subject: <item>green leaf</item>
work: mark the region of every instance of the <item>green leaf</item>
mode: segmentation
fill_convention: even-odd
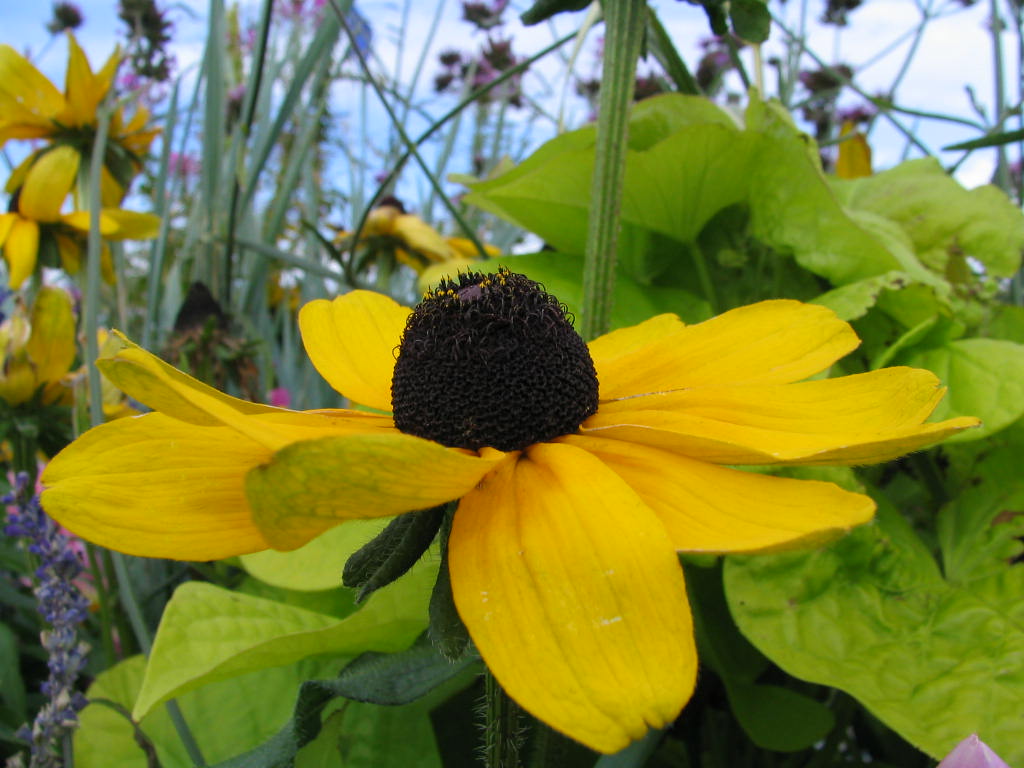
[[[705,99],[673,94],[644,100],[631,113],[629,147],[621,217],[620,253],[640,250],[648,229],[680,243],[670,259],[686,258],[682,244],[692,242],[714,215],[724,208],[743,203],[750,211],[750,235],[780,252],[792,252],[802,267],[839,285],[905,268],[877,238],[854,222],[839,205],[809,151],[805,138],[793,127],[761,110],[761,130],[739,128],[731,117]],[[470,184],[465,200],[536,233],[564,253],[581,253],[585,240],[595,139],[592,129],[582,129],[555,138],[514,169],[495,178]],[[648,281],[657,270],[635,260],[629,271],[640,282]],[[664,260],[663,252],[650,255]]]
[[[967,430],[953,437],[950,441],[972,441],[994,434],[1024,415],[1024,346],[1005,340],[972,338],[952,341],[937,347],[913,350],[897,357],[898,363],[932,370],[950,390],[936,409],[932,418],[938,420],[959,416],[976,416],[984,422],[980,428]]]
[[[144,716],[160,703],[214,681],[227,679],[252,670],[281,665],[322,653],[348,657],[368,650],[393,651],[406,647],[426,627],[429,590],[436,575],[436,566],[425,562],[387,588],[378,591],[360,610],[342,619],[263,599],[240,594],[205,583],[191,582],[179,586],[165,609],[153,646],[142,689],[133,709],[136,717]]]
[[[832,309],[841,320],[850,321],[857,319],[865,315],[875,304],[880,294],[884,291],[901,290],[909,280],[905,272],[892,271],[884,274],[858,281],[827,292],[811,300],[812,302]]]
[[[851,694],[888,726],[934,758],[940,758],[972,730],[1012,765],[1024,762],[1024,744],[1020,737],[1020,712],[1024,711],[1024,636],[1020,596],[1024,591],[1024,568],[1006,567],[965,587],[945,581],[925,546],[896,512],[881,502],[877,523],[861,527],[828,548],[811,552],[727,558],[724,581],[730,608],[741,630],[759,649],[789,674],[801,679],[837,687]]]
[[[1024,545],[1024,479],[1020,474],[1021,458],[1024,453],[1024,422],[1019,421],[982,446],[971,444],[970,449],[981,450],[975,461],[975,472],[963,491],[940,511],[937,528],[942,552],[944,572],[949,581],[964,585],[977,578],[997,575],[1021,555]],[[961,447],[951,447],[952,453]]]
[[[17,636],[6,623],[0,623],[0,706],[0,712],[9,715],[5,720],[13,725],[19,724],[26,719],[26,692],[20,669],[21,660],[19,650]]]
[[[729,7],[729,14],[733,29],[736,35],[747,42],[756,43],[763,43],[768,39],[771,25],[771,16],[768,10],[766,0],[731,0]]]
[[[736,682],[727,686],[727,693],[733,712],[752,741],[762,749],[784,752],[794,752],[809,748],[825,737],[835,724],[831,710],[823,704],[794,690],[775,685],[757,684]]]
[[[479,664],[479,657],[475,654],[465,654],[460,660],[453,662],[441,654],[427,637],[423,636],[410,648],[394,653],[369,652],[362,654],[345,666],[337,680],[337,689],[342,696],[357,701],[392,706],[408,704],[419,699],[445,682],[460,674],[466,669]]]
[[[990,185],[968,190],[947,175],[934,157],[905,162],[891,169],[867,178],[834,182],[837,192],[851,208],[869,211],[898,223],[907,234],[919,259],[937,274],[963,278],[963,257],[972,257],[982,264],[990,277],[1010,277],[1020,268],[1024,236],[1024,216],[1002,191]]]
[[[330,529],[297,550],[286,552],[271,550],[240,556],[240,561],[249,574],[271,585],[291,590],[312,591],[341,587],[342,570],[351,555],[375,537],[391,520],[381,519],[347,521]]]
[[[185,694],[178,700],[183,716],[208,763],[220,762],[262,743],[289,720],[301,682],[310,677],[330,674],[340,665],[337,659],[300,662],[292,665],[256,671]],[[127,715],[140,689],[146,665],[145,657],[135,656],[100,673],[86,693],[91,702],[80,714],[80,726],[74,733],[75,765],[79,768],[148,768],[145,753],[136,742],[134,729]],[[143,733],[152,745],[163,768],[190,768],[194,765],[188,756],[166,710],[160,706],[139,723]],[[97,702],[98,698],[108,700],[122,708],[122,713]]]
[[[544,21],[559,13],[577,11],[581,10],[590,5],[591,0],[535,0],[534,4],[520,15],[524,25],[531,26]]]

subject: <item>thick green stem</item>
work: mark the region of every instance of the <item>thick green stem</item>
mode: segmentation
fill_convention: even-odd
[[[580,333],[586,339],[593,338],[609,330],[615,276],[616,252],[627,146],[628,120],[634,90],[636,65],[640,52],[646,17],[647,7],[645,0],[605,0],[602,4],[605,20],[605,40],[595,153],[595,163],[591,189],[591,203],[583,279],[583,301]]]
[[[485,670],[485,714],[484,755],[486,768],[520,768],[520,749],[522,742],[521,712],[518,706],[510,699],[490,672]]]

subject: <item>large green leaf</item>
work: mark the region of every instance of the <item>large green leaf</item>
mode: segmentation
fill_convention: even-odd
[[[965,257],[972,257],[982,264],[990,277],[1010,277],[1019,269],[1024,245],[1024,217],[1003,192],[991,185],[967,190],[948,175],[933,157],[906,162],[872,177],[835,183],[838,192],[846,204],[854,209],[869,211],[898,223],[911,239],[919,259],[936,272],[954,279],[966,268]]]
[[[344,661],[323,659],[256,671],[185,694],[178,700],[184,719],[208,763],[219,762],[262,743],[279,730],[292,714],[296,694],[304,679],[334,674]],[[99,674],[87,693],[92,703],[80,713],[80,727],[74,735],[75,765],[79,768],[148,768],[146,756],[136,740],[134,730],[127,716],[141,687],[147,660],[137,655]],[[163,768],[191,768],[194,764],[189,758],[166,710],[160,706],[140,722],[143,737],[152,745]],[[120,713],[105,704],[97,703],[98,698],[110,701],[122,708]]]
[[[725,207],[742,204],[750,210],[750,234],[778,251],[791,251],[803,267],[840,285],[903,267],[881,242],[846,215],[808,150],[806,139],[765,107],[754,111],[756,128],[741,129],[730,116],[700,97],[666,95],[638,103],[630,118],[630,138],[621,214],[623,224],[620,251],[637,250],[636,241],[653,231],[683,244],[693,241],[710,219]],[[594,151],[594,131],[588,127],[556,138],[515,168],[495,178],[472,183],[466,200],[536,233],[562,252],[582,253],[586,234]],[[631,271],[638,281],[650,277],[643,264],[632,264]]]
[[[299,549],[287,552],[269,550],[241,556],[240,560],[243,566],[252,576],[274,586],[293,590],[314,591],[341,587],[343,568],[350,555],[374,538],[388,524],[389,519],[373,520],[352,520],[328,530]]]
[[[950,390],[936,410],[933,418],[942,419],[958,416],[976,416],[984,421],[980,428],[965,431],[954,437],[952,441],[969,441],[983,438],[1001,430],[1024,415],[1024,345],[1005,340],[972,338],[951,341],[941,346],[913,350],[897,357],[898,363],[932,370]]]
[[[861,527],[831,547],[812,552],[728,558],[724,578],[730,607],[740,629],[763,653],[794,677],[840,688],[854,696],[887,725],[934,758],[942,757],[966,735],[975,732],[1011,764],[1024,763],[1024,742],[1020,739],[1024,698],[1024,568],[1005,565],[965,584],[946,581],[925,547],[896,512],[881,503],[877,523]]]
[[[232,592],[206,583],[191,582],[178,587],[166,608],[154,642],[143,685],[134,707],[135,717],[142,717],[160,703],[214,681],[227,679],[249,671],[285,664],[319,654],[350,656],[367,651],[395,651],[407,647],[427,625],[427,604],[437,565],[424,562],[388,587],[380,590],[358,611],[342,619],[277,602]]]

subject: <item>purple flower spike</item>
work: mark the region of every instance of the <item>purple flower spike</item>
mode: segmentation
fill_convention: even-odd
[[[959,743],[940,763],[936,768],[1010,768],[1007,764],[980,739],[977,734],[972,734]]]

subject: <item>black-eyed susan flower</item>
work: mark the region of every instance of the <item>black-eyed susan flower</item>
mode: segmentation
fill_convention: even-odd
[[[80,154],[90,152],[98,120],[97,111],[110,90],[121,58],[121,51],[115,51],[98,71],[93,71],[87,58],[72,33],[68,32],[68,62],[63,93],[28,60],[9,45],[0,45],[0,148],[10,139],[48,139],[54,146],[66,146]],[[103,204],[110,207],[118,204],[131,177],[141,166],[141,160],[159,131],[148,127],[148,111],[137,105],[130,118],[126,118],[124,107],[118,107],[112,114],[109,127],[109,139],[103,172]],[[49,147],[29,155],[12,173],[7,192],[26,186],[30,189],[35,182],[25,178],[29,170]],[[61,198],[73,189],[70,184],[63,192]]]
[[[0,248],[7,263],[9,285],[16,290],[35,271],[41,253],[53,253],[67,273],[74,274],[80,269],[85,249],[86,234],[90,228],[90,213],[83,210],[62,213],[62,208],[79,169],[81,155],[70,146],[62,145],[53,148],[38,159],[28,172],[24,185],[15,192],[8,213],[0,213]],[[110,207],[100,211],[100,233],[104,240],[147,239],[156,237],[160,221],[158,216]],[[105,244],[101,255],[104,275],[110,283],[115,279],[109,249]]]
[[[789,301],[765,301],[690,327],[666,314],[584,344],[558,301],[524,276],[502,271],[496,275],[464,274],[433,289],[413,311],[373,292],[357,291],[302,307],[300,325],[306,350],[320,373],[349,399],[390,415],[346,410],[290,411],[233,399],[169,366],[123,338],[105,350],[99,364],[106,377],[157,412],[96,427],[55,458],[44,472],[43,506],[64,526],[92,541],[136,555],[206,560],[269,548],[295,549],[334,525],[357,518],[393,516],[458,500],[448,543],[449,574],[456,607],[483,659],[508,694],[537,718],[597,751],[609,753],[676,717],[693,690],[697,664],[690,612],[677,552],[751,552],[822,540],[871,519],[874,502],[833,485],[740,471],[729,465],[863,464],[891,459],[978,423],[973,417],[923,423],[944,394],[935,376],[923,370],[895,368],[830,380],[805,381],[859,345],[853,330],[826,308]]]

